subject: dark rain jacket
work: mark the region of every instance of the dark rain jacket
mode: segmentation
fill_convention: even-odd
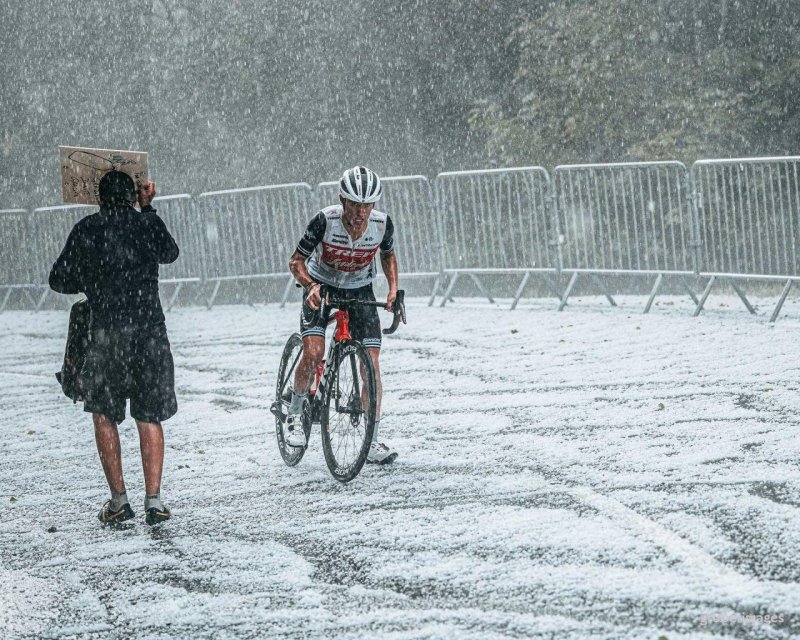
[[[50,288],[57,292],[71,294],[82,292],[86,294],[91,312],[92,327],[120,328],[127,326],[144,327],[164,322],[165,318],[158,293],[158,265],[175,262],[179,254],[178,245],[152,207],[144,207],[141,213],[129,205],[106,208],[79,221],[72,229],[62,252],[52,267],[49,278]]]

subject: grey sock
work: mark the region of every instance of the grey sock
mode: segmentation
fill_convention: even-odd
[[[123,505],[129,502],[126,492],[117,493],[112,491],[111,495],[112,497],[112,509],[116,510],[120,509]]]
[[[374,423],[373,442],[379,442],[378,438],[378,434],[380,422],[381,418],[376,418]]]
[[[160,493],[150,495],[145,495],[145,502],[144,507],[146,512],[147,511],[152,508],[156,508],[157,510],[162,511],[163,509],[163,505],[160,497]]]
[[[304,403],[307,398],[308,394],[298,394],[292,390],[292,397],[289,410],[289,413],[296,415],[302,413]]]

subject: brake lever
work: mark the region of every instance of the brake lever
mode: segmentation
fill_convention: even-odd
[[[389,335],[395,332],[399,326],[400,322],[406,325],[406,315],[404,301],[404,290],[398,290],[396,297],[393,303],[393,313],[394,315],[392,325],[388,328],[382,330],[383,334]]]

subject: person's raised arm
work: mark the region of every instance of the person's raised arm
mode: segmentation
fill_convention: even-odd
[[[141,210],[145,210],[147,208],[152,208],[151,204],[156,195],[156,186],[154,181],[148,181],[147,184],[139,186],[137,193],[137,199],[140,206]]]
[[[148,240],[157,260],[161,264],[169,264],[177,260],[179,253],[178,245],[168,230],[165,224],[161,218],[157,216],[155,210],[151,209],[150,211],[143,211],[143,213],[149,213],[153,214],[151,224],[152,232],[151,236]]]
[[[179,255],[179,248],[162,219],[156,215],[156,210],[151,206],[156,194],[156,185],[152,180],[145,185],[139,188],[137,195],[142,214],[153,214],[151,219],[152,235],[148,240],[157,260],[161,264],[169,264],[175,261]]]

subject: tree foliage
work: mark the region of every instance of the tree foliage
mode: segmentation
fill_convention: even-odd
[[[800,121],[799,13],[780,0],[593,0],[437,0],[352,0],[342,3],[314,0],[280,3],[261,0],[34,0],[3,3],[5,29],[0,38],[0,206],[39,206],[59,201],[57,145],[148,150],[162,194],[305,180],[329,180],[354,163],[366,163],[384,176],[503,165],[723,156],[797,152]]]
[[[599,0],[595,2],[551,2],[543,12],[526,12],[508,37],[508,43],[518,51],[519,63],[504,93],[476,107],[471,114],[472,127],[487,134],[487,155],[500,164],[545,164],[665,159],[693,160],[702,157],[724,157],[797,152],[800,133],[798,95],[798,14],[789,3],[678,0],[643,3],[633,0]]]

